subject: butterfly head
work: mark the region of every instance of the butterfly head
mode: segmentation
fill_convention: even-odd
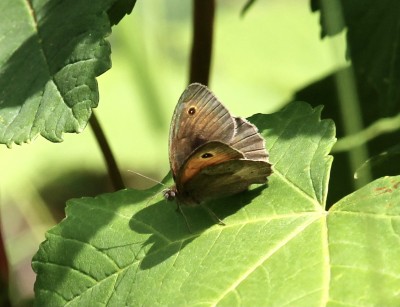
[[[168,201],[174,201],[176,199],[177,195],[177,191],[176,186],[173,186],[173,187],[165,189],[163,192],[163,194],[164,198]]]

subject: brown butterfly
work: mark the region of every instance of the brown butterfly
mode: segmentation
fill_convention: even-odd
[[[180,98],[174,112],[170,129],[169,148],[169,154],[170,164],[175,185],[164,191],[164,197],[168,200],[177,200],[178,209],[183,213],[181,206],[197,206],[207,200],[230,195],[244,191],[252,184],[256,183],[261,184],[266,182],[268,176],[272,173],[271,166],[268,160],[269,155],[265,148],[264,140],[254,125],[242,118],[232,116],[229,112],[207,87],[198,83],[194,83],[189,85]],[[205,207],[210,214],[223,224],[209,208]]]

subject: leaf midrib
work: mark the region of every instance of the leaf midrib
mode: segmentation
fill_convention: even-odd
[[[215,306],[227,296],[231,292],[235,289],[252,273],[266,261],[283,247],[298,235],[302,233],[306,228],[314,222],[317,218],[311,219],[300,225],[293,231],[289,233],[286,237],[278,242],[275,247],[271,249],[265,254],[257,261],[245,272],[236,279],[215,301],[211,306]]]

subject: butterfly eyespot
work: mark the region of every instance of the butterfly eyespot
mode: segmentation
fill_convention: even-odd
[[[200,157],[205,159],[208,158],[213,157],[213,154],[209,153],[205,153]]]
[[[190,115],[194,115],[196,112],[196,108],[194,107],[190,107],[188,110],[188,114]]]

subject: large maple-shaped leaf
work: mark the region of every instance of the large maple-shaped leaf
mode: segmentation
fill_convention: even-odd
[[[28,142],[39,134],[52,141],[61,141],[63,132],[81,132],[86,125],[92,110],[98,103],[98,93],[96,77],[110,68],[110,47],[105,38],[111,31],[109,18],[106,11],[114,9],[113,3],[117,0],[74,1],[62,0],[43,0],[39,1],[5,0],[0,3],[0,143],[7,144]],[[132,4],[125,9],[132,9]],[[120,9],[119,19],[123,13]]]
[[[328,153],[335,139],[333,122],[320,119],[320,108],[314,109],[303,103],[293,103],[282,111],[272,115],[256,115],[250,118],[265,138],[274,168],[267,187],[262,185],[240,194],[212,202],[208,204],[227,226],[216,225],[202,208],[184,208],[193,232],[189,232],[181,215],[175,211],[175,206],[162,200],[158,187],[147,191],[126,190],[93,198],[83,198],[70,201],[67,207],[67,218],[48,232],[33,261],[33,267],[38,276],[35,285],[37,306],[104,306],[329,306],[399,306],[400,272],[400,177],[382,178],[343,199],[326,212],[325,205],[329,173],[332,160]]]

